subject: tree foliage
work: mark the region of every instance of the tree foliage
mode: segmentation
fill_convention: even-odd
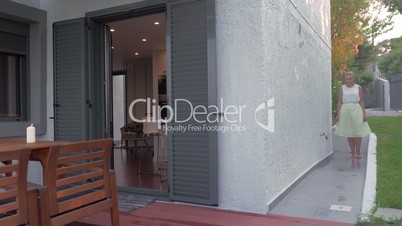
[[[397,11],[402,14],[402,0],[382,0],[382,2],[389,10],[389,11],[393,12]]]
[[[353,72],[355,76],[355,83],[360,85],[364,87],[366,86],[373,81],[375,76],[373,72],[369,71],[365,71],[360,69],[359,66],[355,65],[351,66],[348,67],[348,70]]]
[[[332,108],[336,110],[336,105],[338,98],[338,91],[343,82],[343,73],[346,69],[348,64],[355,59],[355,57],[359,52],[359,46],[364,43],[365,37],[365,31],[370,21],[369,12],[370,0],[331,0],[331,28],[332,56]]]
[[[380,14],[384,14],[383,10],[388,9],[390,9],[381,2],[385,0],[371,0],[370,6],[371,8],[371,15],[369,21],[369,26],[365,27],[364,30],[365,35],[366,39],[367,42],[374,46],[375,44],[375,39],[382,34],[383,34],[393,29],[393,24],[392,17],[397,14],[394,12],[389,12],[385,16],[380,16]]]
[[[369,65],[369,60],[375,60],[375,56],[379,53],[375,47],[375,39],[380,35],[387,32],[392,29],[392,18],[396,13],[390,13],[384,17],[380,17],[380,13],[387,7],[384,3],[385,0],[331,0],[331,16],[332,30],[331,34],[332,42],[332,61],[333,75],[344,70],[346,65],[357,56],[358,57],[362,56],[362,59],[359,59],[357,63],[361,64],[361,69],[365,70],[365,66]]]
[[[358,46],[364,42],[365,37],[364,28],[368,26],[369,19],[368,12],[370,4],[370,0],[331,0],[331,17],[332,29],[331,33],[332,45],[332,67],[333,79],[337,73],[343,71],[346,64],[355,57],[359,50]]]
[[[381,54],[378,61],[378,66],[381,72],[383,77],[388,78],[393,75],[400,72],[400,65],[402,62],[402,37],[398,37],[400,38],[395,38],[390,40],[386,40],[382,42],[379,44],[381,52]]]
[[[376,47],[366,40],[365,39],[364,43],[359,46],[359,51],[358,55],[354,58],[353,66],[358,68],[358,69],[363,71],[368,69],[370,65],[373,65],[376,60],[376,56],[378,53],[378,51]]]
[[[375,71],[375,69],[378,53],[379,55],[379,49],[377,45],[375,45],[375,41],[377,37],[389,31],[393,28],[393,23],[392,18],[396,13],[389,12],[385,17],[380,15],[386,8],[382,2],[377,0],[372,0],[370,6],[371,10],[371,16],[369,20],[369,25],[364,28],[365,40],[363,44],[359,46],[359,53],[355,58],[355,62],[353,66],[357,66],[361,70],[369,70],[368,66],[373,66],[372,71]]]
[[[380,35],[386,32],[392,28],[392,18],[395,13],[390,13],[384,18],[380,17],[380,12],[385,8],[390,6],[384,5],[384,0],[331,0],[331,19],[332,29],[331,33],[332,49],[332,79],[333,109],[336,109],[337,96],[339,88],[343,82],[343,72],[347,70],[353,71],[356,78],[355,82],[363,86],[374,80],[374,74],[370,72],[365,72],[370,64],[374,64],[378,53],[378,49],[375,45],[374,40]]]

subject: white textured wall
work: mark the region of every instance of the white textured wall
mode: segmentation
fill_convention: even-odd
[[[265,0],[264,35],[266,57],[268,62],[273,62],[274,68],[271,63],[266,68],[271,74],[268,89],[275,90],[276,102],[276,116],[277,129],[272,137],[268,137],[266,145],[269,150],[266,159],[268,167],[267,175],[270,180],[268,194],[270,201],[274,198],[285,188],[313,165],[326,156],[332,151],[330,142],[320,135],[324,133],[328,135],[331,131],[331,62],[329,14],[330,5],[328,0],[316,1],[298,1],[295,9],[293,2],[289,0],[282,0],[275,3],[271,0]],[[275,20],[277,27],[270,22]],[[279,10],[272,10],[275,6]],[[270,145],[272,138],[274,145]]]
[[[267,212],[267,205],[294,181],[313,165],[330,153],[331,143],[319,135],[324,132],[328,134],[330,130],[330,108],[331,104],[330,87],[330,62],[329,1],[298,1],[297,10],[290,0],[236,0],[232,1],[217,0],[217,40],[218,72],[218,95],[231,104],[246,105],[248,109],[243,118],[248,130],[244,133],[229,133],[219,134],[219,153],[220,207],[262,213]],[[275,132],[271,133],[261,129],[254,121],[254,112],[250,110],[272,97],[275,97]],[[259,120],[266,121],[262,116]]]
[[[220,208],[260,213],[266,213],[268,204],[294,181],[313,165],[330,153],[331,143],[319,135],[324,132],[328,134],[330,130],[330,108],[331,104],[330,81],[330,49],[329,0],[216,0],[216,26],[218,86],[218,97],[223,98],[225,105],[246,105],[240,126],[246,126],[247,131],[220,133],[218,146],[219,150],[219,204]],[[51,103],[53,103],[52,22],[82,17],[88,12],[133,2],[129,0],[65,0],[42,1],[41,7],[48,10],[48,92],[49,117],[53,114]],[[275,98],[275,132],[271,133],[260,128],[254,121],[254,108],[273,97]],[[49,120],[48,139],[53,137],[53,122]],[[259,114],[258,120],[266,122],[267,118]],[[19,1],[28,3],[35,6],[34,1]]]
[[[247,131],[242,133],[236,132],[219,133],[218,137],[219,179],[219,204],[221,208],[263,213],[266,211],[268,182],[266,173],[267,169],[265,158],[266,154],[264,138],[269,135],[255,124],[253,108],[261,104],[272,91],[264,87],[268,77],[264,68],[264,62],[262,20],[262,1],[250,0],[216,0],[216,22],[218,89],[218,97],[223,98],[225,105],[247,105],[243,113],[241,125],[246,126]],[[221,125],[230,125],[225,122]]]

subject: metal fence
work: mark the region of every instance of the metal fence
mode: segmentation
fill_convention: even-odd
[[[391,77],[389,81],[390,81],[390,104],[391,109],[396,110],[402,110],[402,72]]]
[[[388,111],[390,110],[390,98],[389,91],[390,93],[389,86],[389,81],[381,78],[376,78],[373,82],[366,87],[365,86],[364,95],[364,99],[366,106],[366,108],[374,108],[379,110]]]

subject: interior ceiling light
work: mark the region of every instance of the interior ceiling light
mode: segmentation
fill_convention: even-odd
[[[136,55],[139,55],[139,53],[137,52],[133,53]]]
[[[148,40],[145,38],[143,38],[142,41],[145,42]]]
[[[159,22],[157,21],[153,23],[156,25],[159,25]]]
[[[116,30],[114,29],[110,29],[111,32],[114,32]]]

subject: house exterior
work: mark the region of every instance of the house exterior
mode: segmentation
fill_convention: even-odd
[[[223,0],[171,1],[149,0],[144,1],[128,0],[87,0],[83,1],[41,0],[5,0],[0,3],[0,18],[23,23],[29,26],[27,58],[29,62],[27,83],[28,97],[25,101],[29,107],[25,117],[18,121],[0,121],[0,138],[25,136],[25,127],[34,121],[41,139],[54,139],[58,130],[54,126],[55,83],[55,75],[62,66],[57,66],[61,59],[56,56],[59,50],[55,38],[64,38],[53,32],[59,28],[54,23],[64,24],[74,19],[81,18],[97,23],[97,17],[109,14],[165,4],[169,15],[182,13],[180,7],[197,10],[203,7],[207,25],[206,54],[208,85],[206,89],[209,105],[225,106],[214,115],[225,113],[216,125],[229,131],[207,131],[203,134],[192,137],[197,142],[207,142],[206,182],[192,180],[194,187],[182,189],[196,191],[199,187],[199,195],[186,196],[186,192],[180,193],[180,186],[172,185],[170,191],[172,200],[214,205],[219,208],[266,214],[297,181],[332,153],[331,128],[331,49],[330,26],[330,0],[313,1],[275,0]],[[102,138],[102,115],[88,124],[93,131],[87,138]],[[176,65],[173,57],[168,62],[168,75],[172,84],[169,92],[177,96],[174,83]],[[170,157],[169,179],[172,184],[181,178],[172,169],[176,160],[174,155]],[[30,171],[31,180],[40,180],[39,166],[34,165]],[[170,147],[175,147],[175,143],[185,138],[175,136],[169,139]],[[174,41],[169,39],[171,52],[176,51]],[[81,74],[88,76],[97,69],[90,69]],[[176,26],[172,19],[170,30],[172,35]],[[83,63],[90,53],[83,53]],[[87,64],[96,64],[92,58]],[[92,92],[88,98],[97,98]],[[202,4],[192,8],[192,4]]]

